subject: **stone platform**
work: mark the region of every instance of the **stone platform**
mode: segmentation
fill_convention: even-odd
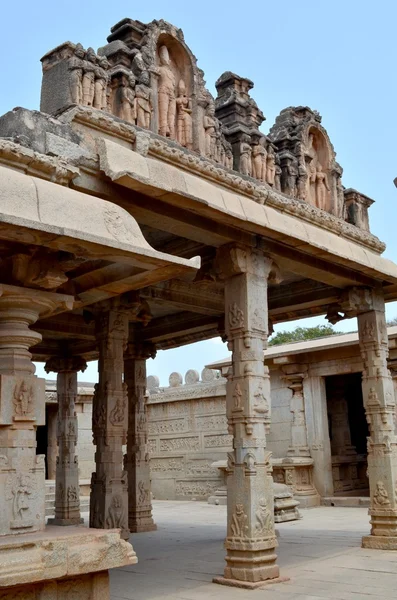
[[[70,597],[87,600],[106,600],[108,596],[108,569],[128,565],[134,565],[138,560],[130,544],[121,539],[118,530],[97,530],[81,527],[65,527],[48,526],[43,532],[0,537],[0,600],[56,600]]]

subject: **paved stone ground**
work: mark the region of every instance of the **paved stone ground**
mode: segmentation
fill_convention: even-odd
[[[269,585],[260,590],[250,591],[216,585],[211,583],[213,576],[222,574],[224,565],[223,543],[226,519],[226,507],[193,502],[154,502],[154,515],[158,528],[156,532],[132,535],[131,540],[139,558],[138,565],[116,569],[111,572],[111,600],[243,600],[247,598],[267,600],[321,600],[325,598],[337,600],[395,600],[397,593],[397,553],[360,549],[361,536],[369,532],[369,522],[366,508],[321,507],[302,511],[303,520],[276,525],[279,531],[278,561],[283,575],[291,578],[289,582]]]

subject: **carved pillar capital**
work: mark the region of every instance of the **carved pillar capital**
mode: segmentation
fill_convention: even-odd
[[[65,372],[77,372],[81,371],[83,372],[87,369],[87,364],[84,358],[80,356],[64,357],[53,356],[45,364],[45,369],[46,373],[54,372],[58,373]]]
[[[126,350],[124,353],[124,360],[136,360],[138,359],[145,360],[150,358],[154,359],[157,352],[155,344],[150,342],[146,342],[128,341]]]
[[[215,263],[216,269],[221,279],[227,279],[231,277],[245,273],[249,273],[263,278],[267,280],[275,266],[274,261],[261,250],[256,248],[252,248],[239,244],[230,243],[218,248]]]

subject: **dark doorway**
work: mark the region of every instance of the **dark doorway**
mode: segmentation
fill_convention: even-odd
[[[331,376],[325,378],[326,383],[327,408],[332,460],[332,466],[334,489],[334,494],[368,495],[368,479],[366,474],[367,466],[367,438],[369,434],[363,402],[361,383],[361,373]]]

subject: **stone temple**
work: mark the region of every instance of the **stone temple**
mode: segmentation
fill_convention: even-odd
[[[231,445],[227,466],[227,499],[226,566],[215,582],[252,589],[285,576],[277,561],[273,509],[272,464],[267,439],[272,429],[269,369],[263,359],[272,324],[314,315],[325,315],[332,322],[357,316],[362,367],[362,396],[368,427],[368,477],[370,493],[370,528],[362,543],[365,547],[386,550],[397,549],[397,445],[393,380],[389,371],[385,303],[397,299],[397,266],[381,256],[386,246],[369,231],[368,209],[374,200],[342,185],[342,170],[318,112],[302,106],[283,109],[266,136],[259,130],[265,116],[250,94],[254,82],[227,71],[217,79],[215,100],[205,87],[204,76],[178,28],[161,20],[146,24],[126,18],[111,29],[107,44],[95,51],[67,41],[42,57],[43,77],[40,112],[17,108],[0,117],[0,237],[1,241],[0,330],[0,599],[60,600],[73,594],[84,600],[109,598],[108,569],[137,562],[128,534],[155,529],[151,506],[145,359],[164,349],[222,335],[233,355],[226,373],[226,416]],[[96,452],[90,492],[90,528],[80,527],[76,402],[78,374],[90,360],[98,360],[99,380],[93,396],[92,431]],[[43,455],[36,453],[36,430],[45,423],[45,381],[35,376],[32,361],[45,362],[48,373],[56,373],[58,405],[55,517],[45,523],[45,468]]]

